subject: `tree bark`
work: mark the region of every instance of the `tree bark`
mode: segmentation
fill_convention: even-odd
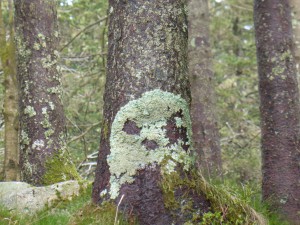
[[[294,35],[295,51],[295,57],[296,67],[298,71],[298,76],[299,78],[300,68],[300,2],[296,0],[290,0],[293,14],[293,31]]]
[[[208,0],[189,0],[188,6],[189,14],[189,49],[188,53],[189,59],[189,72],[191,87],[192,98],[191,107],[192,127],[193,133],[194,147],[198,155],[197,161],[201,170],[206,177],[216,177],[221,175],[222,167],[221,158],[220,139],[217,122],[215,94],[214,89],[214,74],[212,70],[212,63],[209,34],[209,15]]]
[[[19,127],[18,116],[18,95],[16,69],[15,42],[14,44],[13,12],[13,8],[12,3],[8,0],[9,19],[8,28],[7,30],[4,24],[2,14],[2,1],[0,1],[0,44],[1,62],[3,67],[4,75],[4,104],[3,108],[5,131],[5,141],[4,164],[3,173],[5,181],[15,181],[20,179],[19,162],[19,152],[18,131]]]
[[[56,1],[52,0],[15,0],[15,6],[16,36],[18,63],[17,71],[19,82],[20,95],[21,97],[19,102],[20,110],[20,163],[22,180],[35,185],[42,185],[54,183],[59,181],[77,178],[77,173],[74,166],[66,157],[65,137],[64,135],[65,125],[63,108],[60,97],[61,93],[61,76],[57,69],[58,45],[58,33],[57,24]]]
[[[106,88],[104,98],[104,117],[98,162],[93,190],[93,202],[100,203],[111,201],[116,204],[120,203],[119,209],[125,211],[127,215],[135,215],[141,224],[172,224],[172,220],[177,224],[183,224],[184,216],[179,212],[173,217],[165,205],[161,183],[163,178],[171,174],[180,174],[181,168],[188,169],[193,166],[191,140],[191,123],[189,115],[190,94],[187,70],[187,28],[186,5],[184,0],[126,1],[111,1],[109,7],[110,17]],[[179,190],[175,193],[179,196],[185,191]],[[206,199],[199,199],[198,204],[204,203]]]
[[[261,113],[262,145],[262,164],[263,180],[262,184],[263,200],[269,201],[273,209],[279,209],[283,216],[295,224],[299,224],[300,220],[300,216],[299,212],[300,206],[300,190],[299,186],[300,180],[300,174],[299,170],[300,160],[300,142],[299,118],[300,114],[299,103],[299,95],[295,64],[291,20],[291,9],[288,0],[266,0],[264,1],[256,0],[254,6],[254,15],[256,39],[259,80],[259,89],[261,101],[260,109]]]

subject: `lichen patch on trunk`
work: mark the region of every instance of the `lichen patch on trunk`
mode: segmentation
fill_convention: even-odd
[[[191,122],[189,114],[189,108],[187,102],[178,95],[157,89],[143,94],[141,98],[131,101],[121,108],[118,112],[113,122],[111,131],[110,140],[111,152],[107,159],[111,176],[110,177],[110,188],[109,192],[111,200],[117,198],[122,184],[126,183],[132,183],[138,170],[153,166],[159,165],[162,169],[162,173],[169,173],[173,171],[178,163],[183,164],[186,170],[192,165],[193,161],[191,154]],[[102,194],[106,193],[106,189]]]

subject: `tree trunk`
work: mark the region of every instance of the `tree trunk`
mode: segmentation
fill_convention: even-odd
[[[189,12],[189,71],[192,97],[191,108],[192,125],[194,145],[195,150],[198,154],[198,158],[197,160],[200,168],[204,175],[215,177],[221,175],[222,168],[221,159],[220,138],[217,123],[217,119],[215,106],[214,77],[212,69],[212,62],[209,35],[209,17],[208,0],[189,0],[188,8]]]
[[[295,66],[290,7],[288,0],[266,0],[264,1],[256,0],[254,7],[254,16],[256,37],[259,81],[259,89],[261,101],[261,107],[262,151],[263,163],[262,167],[263,175],[263,181],[262,185],[263,193],[263,199],[270,202],[272,209],[279,209],[283,216],[296,224],[300,224],[300,216],[299,212],[300,206],[300,190],[299,186],[300,180],[300,174],[299,170],[300,160],[300,141],[299,118],[300,114],[299,103],[299,94]]]
[[[65,180],[77,178],[77,173],[74,166],[66,157],[65,137],[64,134],[65,125],[63,107],[61,103],[61,86],[60,82],[61,76],[57,68],[57,59],[58,55],[57,46],[59,41],[58,36],[56,8],[56,1],[52,0],[16,0],[15,5],[16,37],[18,61],[18,66],[17,70],[20,88],[20,156],[21,176],[22,180],[35,185],[42,185],[49,184]]]
[[[9,7],[8,6],[9,14],[9,21],[8,26],[9,32],[6,32],[5,26],[3,22],[2,11],[2,1],[0,1],[0,44],[1,60],[4,72],[4,85],[5,89],[4,96],[4,109],[3,109],[5,129],[5,142],[4,165],[3,172],[5,181],[15,181],[20,179],[19,162],[19,153],[18,130],[19,126],[18,115],[18,95],[16,70],[15,47],[14,39],[13,16],[13,7],[11,1],[8,1]]]
[[[299,77],[300,69],[300,2],[297,0],[290,0],[293,14],[293,21],[294,19],[293,26],[294,37],[295,49],[295,56],[296,66],[298,70],[298,75]]]
[[[110,15],[107,78],[104,100],[104,118],[98,162],[93,190],[93,202],[100,203],[107,201],[112,201],[116,204],[120,202],[119,208],[128,214],[136,216],[141,224],[172,224],[172,221],[179,225],[185,217],[180,213],[173,218],[164,203],[164,198],[161,186],[162,179],[171,174],[177,174],[193,166],[192,158],[193,152],[191,145],[191,123],[189,115],[190,92],[187,76],[187,29],[186,6],[184,0],[126,1],[111,1],[109,8]],[[183,194],[184,190],[177,190],[177,197]],[[199,199],[198,205],[205,200]]]

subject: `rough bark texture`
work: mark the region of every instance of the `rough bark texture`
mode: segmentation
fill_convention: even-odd
[[[104,118],[98,162],[93,190],[93,201],[98,204],[110,199],[117,204],[121,201],[119,209],[138,218],[140,224],[180,224],[189,215],[181,212],[172,213],[166,208],[161,183],[163,177],[180,171],[179,165],[189,168],[192,164],[191,133],[191,126],[189,116],[190,91],[187,76],[187,28],[186,5],[184,0],[163,0],[145,1],[141,0],[127,1],[115,1],[111,0],[109,8],[110,15],[108,57],[106,89],[104,99]],[[186,192],[178,192],[178,197]]]
[[[262,151],[263,163],[262,161],[263,181],[262,185],[263,195],[263,199],[270,202],[272,209],[280,211],[284,217],[296,224],[300,224],[300,151],[299,140],[300,136],[299,123],[300,110],[298,85],[296,77],[290,9],[289,0],[266,0],[264,1],[256,0],[254,7],[254,15],[256,38],[258,64],[259,82],[259,88],[261,100],[261,107]]]
[[[20,163],[22,180],[35,185],[42,185],[75,178],[76,174],[75,168],[65,157],[65,152],[64,131],[65,127],[63,107],[61,103],[60,94],[60,75],[57,69],[57,61],[58,53],[57,49],[58,41],[56,6],[56,1],[52,0],[19,0],[15,2],[15,13],[16,35],[18,68],[17,68],[20,90],[20,142],[21,146],[20,155]]]
[[[15,46],[14,39],[13,16],[13,7],[11,2],[9,0],[9,20],[8,29],[5,28],[3,21],[2,13],[1,0],[0,3],[0,45],[1,47],[0,52],[0,56],[3,69],[4,73],[4,85],[5,89],[4,96],[4,104],[3,109],[5,129],[5,143],[4,164],[3,173],[5,181],[16,181],[20,179],[19,162],[19,153],[18,130],[19,126],[18,117],[18,94],[16,70],[16,65]]]
[[[189,18],[189,49],[188,53],[189,59],[189,72],[191,87],[192,98],[191,107],[191,113],[193,128],[193,133],[194,147],[199,157],[197,160],[200,168],[204,175],[215,177],[220,176],[222,168],[221,159],[220,138],[217,123],[217,118],[215,105],[214,76],[212,69],[212,62],[209,37],[209,17],[208,0],[189,0],[188,6]]]

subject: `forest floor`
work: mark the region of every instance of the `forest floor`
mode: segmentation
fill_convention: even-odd
[[[62,201],[58,202],[52,207],[44,210],[32,216],[20,215],[13,214],[2,207],[0,209],[0,224],[3,225],[91,225],[95,224],[100,225],[134,225],[138,223],[131,221],[126,221],[122,215],[122,214],[116,212],[116,208],[109,205],[104,208],[95,205],[91,203],[91,195],[92,189],[91,185],[79,196],[75,197],[70,201]],[[286,222],[279,220],[278,215],[270,214],[265,205],[261,204],[259,195],[256,195],[248,188],[243,187],[238,190],[231,190],[230,195],[238,195],[239,198],[246,202],[265,217],[268,221],[268,225],[289,225]],[[206,225],[212,224],[218,225],[221,223],[212,222],[200,223]],[[223,223],[221,224],[231,225],[227,223]]]

